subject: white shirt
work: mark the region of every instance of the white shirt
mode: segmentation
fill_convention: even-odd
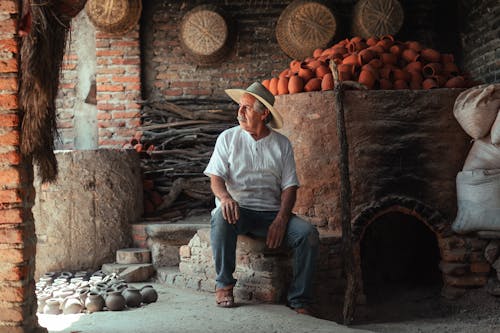
[[[288,187],[299,185],[297,176],[293,151],[290,141],[283,135],[272,130],[269,135],[257,141],[247,132],[237,125],[221,133],[218,138],[211,158],[204,172],[206,176],[215,175],[224,179],[228,191],[234,200],[242,207],[260,211],[278,211],[281,203],[281,192]],[[216,207],[220,206],[219,198],[216,198]]]

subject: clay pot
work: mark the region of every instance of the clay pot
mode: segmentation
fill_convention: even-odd
[[[291,73],[290,69],[286,68],[288,69],[283,70],[279,75],[278,78],[286,77],[287,79],[290,75],[290,71]]]
[[[288,85],[288,90],[290,94],[292,94],[299,93],[303,91],[304,84],[302,78],[297,75],[294,75],[290,77]]]
[[[430,63],[424,66],[422,70],[424,77],[430,77],[441,74],[442,68],[443,68],[441,64],[433,62],[434,63]]]
[[[356,53],[351,53],[344,58],[342,63],[345,64],[349,64],[355,66],[360,66],[358,54]]]
[[[400,44],[395,44],[390,47],[389,52],[395,55],[399,58],[401,55],[404,49],[404,46]]]
[[[369,63],[372,59],[376,57],[378,55],[373,51],[368,49],[364,49],[358,52],[358,61],[360,65],[364,65]]]
[[[322,79],[326,74],[331,73],[330,69],[329,68],[326,64],[322,64],[316,68],[315,73],[316,77],[320,78]]]
[[[436,63],[440,62],[441,58],[441,54],[437,51],[433,49],[429,48],[424,48],[426,49],[422,49],[420,53],[421,58],[430,63]]]
[[[452,54],[441,54],[441,63],[445,64],[448,63],[454,63],[454,55]]]
[[[465,79],[461,76],[456,76],[451,78],[445,83],[444,87],[449,88],[462,88],[466,87],[466,84]]]
[[[414,90],[418,90],[422,89],[422,85],[421,83],[423,82],[419,81],[410,81],[409,86],[410,89]]]
[[[109,292],[108,292],[105,300],[105,304],[108,309],[108,310],[115,311],[120,311],[124,309],[126,305],[126,301],[122,294],[118,291],[111,291]]]
[[[459,74],[459,70],[457,66],[452,62],[445,62],[443,65],[443,72],[447,75],[456,76]]]
[[[396,64],[398,59],[394,54],[390,53],[384,53],[380,54],[380,60],[385,64],[392,64],[392,65]]]
[[[290,66],[289,66],[292,73],[298,73],[299,69],[300,69],[301,63],[299,60],[293,60],[290,62]]]
[[[43,311],[44,314],[60,314],[61,312],[60,305],[60,299],[56,298],[51,298],[47,299],[44,306]]]
[[[398,90],[409,89],[408,83],[404,80],[395,80],[393,86],[395,90]]]
[[[434,79],[430,78],[426,78],[422,83],[422,88],[427,90],[429,89],[433,89],[438,88],[438,84],[437,83]]]
[[[412,62],[416,62],[420,57],[420,55],[414,50],[409,48],[402,51],[401,56],[403,59],[410,63]]]
[[[334,86],[334,82],[332,73],[328,73],[324,75],[321,82],[321,90],[324,91],[329,90],[333,90]]]
[[[358,82],[364,85],[369,89],[372,89],[374,85],[376,80],[372,72],[368,70],[362,70],[359,75]]]
[[[380,77],[388,80],[391,82],[393,82],[394,78],[394,76],[392,68],[385,66],[380,69],[379,68],[379,73]]]
[[[84,304],[78,296],[79,295],[74,295],[76,296],[69,297],[64,300],[61,306],[64,314],[76,314],[81,312],[84,308]]]
[[[351,53],[353,53],[364,49],[368,46],[364,40],[361,40],[356,38],[352,38],[350,42],[346,46],[348,51]]]
[[[435,80],[438,85],[438,87],[444,87],[444,86],[448,80],[446,76],[437,74],[439,75],[434,75],[430,77]]]
[[[76,290],[78,296],[82,302],[84,305],[86,300],[86,299],[89,292],[90,292],[90,288],[88,287],[84,287]]]
[[[378,54],[380,54],[385,53],[385,49],[381,46],[379,45],[376,45],[372,46],[368,47],[370,48],[366,48]]]
[[[122,291],[122,294],[125,299],[125,300],[127,307],[139,307],[142,301],[142,296],[139,289],[138,289],[134,287],[128,287]]]
[[[299,70],[298,75],[298,76],[302,78],[303,82],[307,82],[308,81],[314,76],[314,72],[309,68],[302,64]]]
[[[334,47],[330,48],[331,50],[331,54],[336,55],[342,55],[342,56],[348,52],[347,48],[343,46],[333,46]]]
[[[393,89],[393,85],[391,81],[387,80],[388,79],[381,78],[379,81],[379,86],[381,90],[391,90]]]
[[[405,68],[408,72],[412,72],[413,71],[417,72],[421,72],[423,67],[421,62],[417,61],[408,63]]]
[[[368,64],[374,68],[378,68],[376,69],[382,68],[384,64],[383,63],[380,59],[376,58],[374,59],[372,59]]]
[[[277,89],[278,91],[278,95],[288,94],[288,85],[289,81],[288,77],[280,77],[278,81]]]
[[[86,302],[85,300],[85,306],[88,312],[91,313],[99,311],[102,311],[103,307],[104,307],[105,303],[104,299],[101,294],[97,292],[92,291],[87,294]]]
[[[320,57],[322,55],[323,49],[319,48],[318,48],[314,50],[313,53],[313,57],[316,58]]]
[[[395,81],[397,80],[401,80],[407,82],[409,82],[411,78],[411,77],[410,73],[404,70],[398,69],[394,69],[393,72],[393,76]],[[394,86],[396,86],[395,83]]]
[[[422,47],[420,43],[416,41],[408,41],[405,43],[408,48],[413,50],[417,52],[417,53],[421,51],[422,49]]]
[[[378,69],[376,69],[370,65],[369,64],[365,64],[367,65],[362,66],[361,70],[364,71],[370,71],[375,79],[376,80],[378,80],[379,76],[379,74]]]
[[[268,79],[266,79],[262,81],[262,85],[267,89],[269,90],[269,88],[270,80]]]
[[[421,73],[422,72],[415,71],[411,71],[407,73],[409,73],[411,78],[410,79],[410,83],[414,82],[416,86],[417,85],[421,86],[422,80],[423,82],[423,77]]]
[[[158,297],[158,295],[155,289],[150,285],[144,285],[140,290],[140,292],[142,296],[142,302],[146,304],[152,303],[157,301]]]
[[[375,45],[377,46],[381,46],[386,52],[389,51],[390,47],[392,46],[394,42],[388,39],[382,39]]]
[[[39,313],[43,313],[46,302],[46,301],[52,297],[52,295],[48,293],[41,293],[37,295],[37,312]]]
[[[278,93],[278,88],[277,90],[278,84],[278,78],[272,78],[270,81],[269,87],[269,91],[274,95],[277,95]]]
[[[321,90],[321,79],[317,78],[312,78],[306,83],[304,87],[304,91],[309,92],[313,91],[317,91]]]
[[[366,40],[366,44],[369,46],[373,46],[377,44],[380,39],[378,37],[374,36],[371,37]]]

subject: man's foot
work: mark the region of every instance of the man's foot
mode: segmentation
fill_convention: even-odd
[[[297,314],[309,315],[310,316],[312,315],[310,311],[306,308],[294,308],[294,310],[295,310]]]
[[[216,302],[217,306],[226,308],[230,308],[235,306],[234,298],[233,293],[233,287],[235,287],[231,285],[222,288],[216,289],[215,294],[216,292]]]

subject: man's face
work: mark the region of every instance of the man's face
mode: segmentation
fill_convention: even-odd
[[[264,121],[267,116],[269,111],[265,110],[261,113],[257,112],[254,108],[255,97],[249,94],[244,94],[240,100],[237,118],[241,127],[245,130],[249,132],[255,132],[260,126],[265,125]]]

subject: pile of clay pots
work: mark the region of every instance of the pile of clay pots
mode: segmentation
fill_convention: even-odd
[[[140,289],[127,285],[124,280],[119,278],[116,274],[105,275],[101,270],[91,274],[85,271],[80,271],[75,273],[69,272],[48,272],[43,275],[36,284],[36,292],[38,308],[37,312],[45,314],[75,314],[83,312],[90,313],[106,310],[115,311],[119,311],[129,308],[136,308],[144,304],[148,304],[156,301],[158,297],[156,290],[150,285],[144,286]]]
[[[337,66],[340,81],[355,81],[371,89],[391,90],[406,89],[464,88],[471,85],[461,73],[454,61],[453,55],[441,53],[434,49],[423,47],[418,41],[397,41],[390,35],[379,37],[372,37],[368,39],[357,37],[343,40],[327,49],[316,49],[312,56],[302,61],[298,60],[292,60],[288,68],[284,69],[278,76],[261,82],[275,95],[290,94],[304,92],[326,90],[333,90],[334,82],[329,63],[333,61]]]

